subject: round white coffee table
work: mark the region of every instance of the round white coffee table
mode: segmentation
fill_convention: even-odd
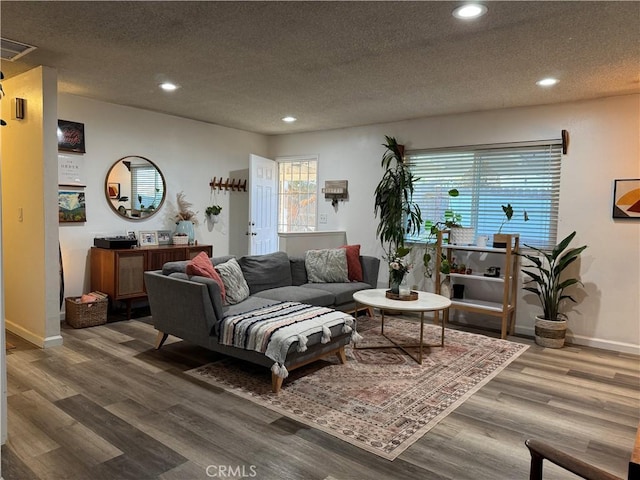
[[[353,298],[356,304],[356,312],[358,309],[358,304],[369,307],[379,308],[381,316],[381,334],[392,343],[395,347],[399,348],[418,363],[422,364],[423,347],[430,347],[435,346],[444,347],[445,329],[444,317],[441,322],[442,327],[440,344],[423,344],[424,322],[424,313],[430,311],[436,312],[436,319],[437,321],[439,311],[447,309],[451,304],[451,300],[443,296],[426,292],[418,292],[418,300],[394,300],[386,297],[386,289],[368,289],[354,293]],[[393,339],[384,334],[385,311],[412,312],[420,312],[420,336],[419,343],[414,345],[400,344]],[[413,355],[405,349],[419,347],[419,352],[417,357]],[[355,349],[382,348],[390,348],[387,346],[357,347],[356,344]]]

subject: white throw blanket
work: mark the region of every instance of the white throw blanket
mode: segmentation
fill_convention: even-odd
[[[357,342],[361,338],[355,330],[355,321],[353,317],[343,312],[324,307],[313,306],[295,302],[282,302],[272,305],[256,309],[240,314],[227,317],[222,322],[219,339],[221,344],[263,353],[275,362],[271,369],[275,374],[285,379],[289,374],[284,365],[287,353],[292,343],[298,341],[298,352],[306,352],[309,335],[322,332],[322,344],[328,343],[331,339],[331,333],[330,328],[342,324],[342,333],[352,333],[351,340]]]

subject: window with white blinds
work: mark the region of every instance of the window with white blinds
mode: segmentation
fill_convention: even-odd
[[[561,140],[544,142],[450,148],[439,150],[407,151],[405,157],[417,178],[413,199],[421,208],[423,220],[440,221],[444,220],[444,211],[450,209],[462,216],[461,225],[475,228],[476,235],[492,235],[498,231],[505,217],[501,207],[510,203],[514,211],[511,221],[504,224],[501,233],[520,233],[520,242],[543,249],[556,244],[561,162]],[[451,188],[459,189],[459,197],[449,197],[448,193]],[[419,238],[407,238],[408,242],[425,240],[424,231]],[[529,221],[523,220],[525,210]]]
[[[132,208],[135,210],[156,209],[163,197],[163,182],[159,173],[155,167],[147,165],[135,165],[131,164],[132,198]]]

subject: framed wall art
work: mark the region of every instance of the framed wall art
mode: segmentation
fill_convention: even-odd
[[[86,215],[85,194],[83,191],[64,191],[60,190],[58,195],[59,209],[59,223],[83,222],[87,221]]]
[[[107,186],[108,194],[110,199],[119,199],[120,197],[120,183],[113,183],[109,182]]]
[[[614,182],[613,217],[613,218],[634,219],[640,220],[640,179],[616,179]]]
[[[58,121],[57,135],[58,141],[58,150],[63,151],[79,153],[85,153],[85,145],[84,124],[65,120],[59,120]]]
[[[58,155],[58,185],[63,186],[86,186],[84,174],[84,160],[81,156],[67,155]]]
[[[158,246],[158,237],[156,231],[140,231],[138,236],[139,240],[140,247],[149,246]]]

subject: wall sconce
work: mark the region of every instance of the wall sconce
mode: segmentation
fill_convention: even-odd
[[[13,119],[24,119],[26,114],[25,105],[26,103],[24,98],[22,98],[16,97],[14,100]]]
[[[348,180],[337,180],[335,181],[325,181],[325,187],[321,190],[326,199],[330,199],[331,203],[334,208],[338,206],[338,201],[345,201],[348,197]]]

